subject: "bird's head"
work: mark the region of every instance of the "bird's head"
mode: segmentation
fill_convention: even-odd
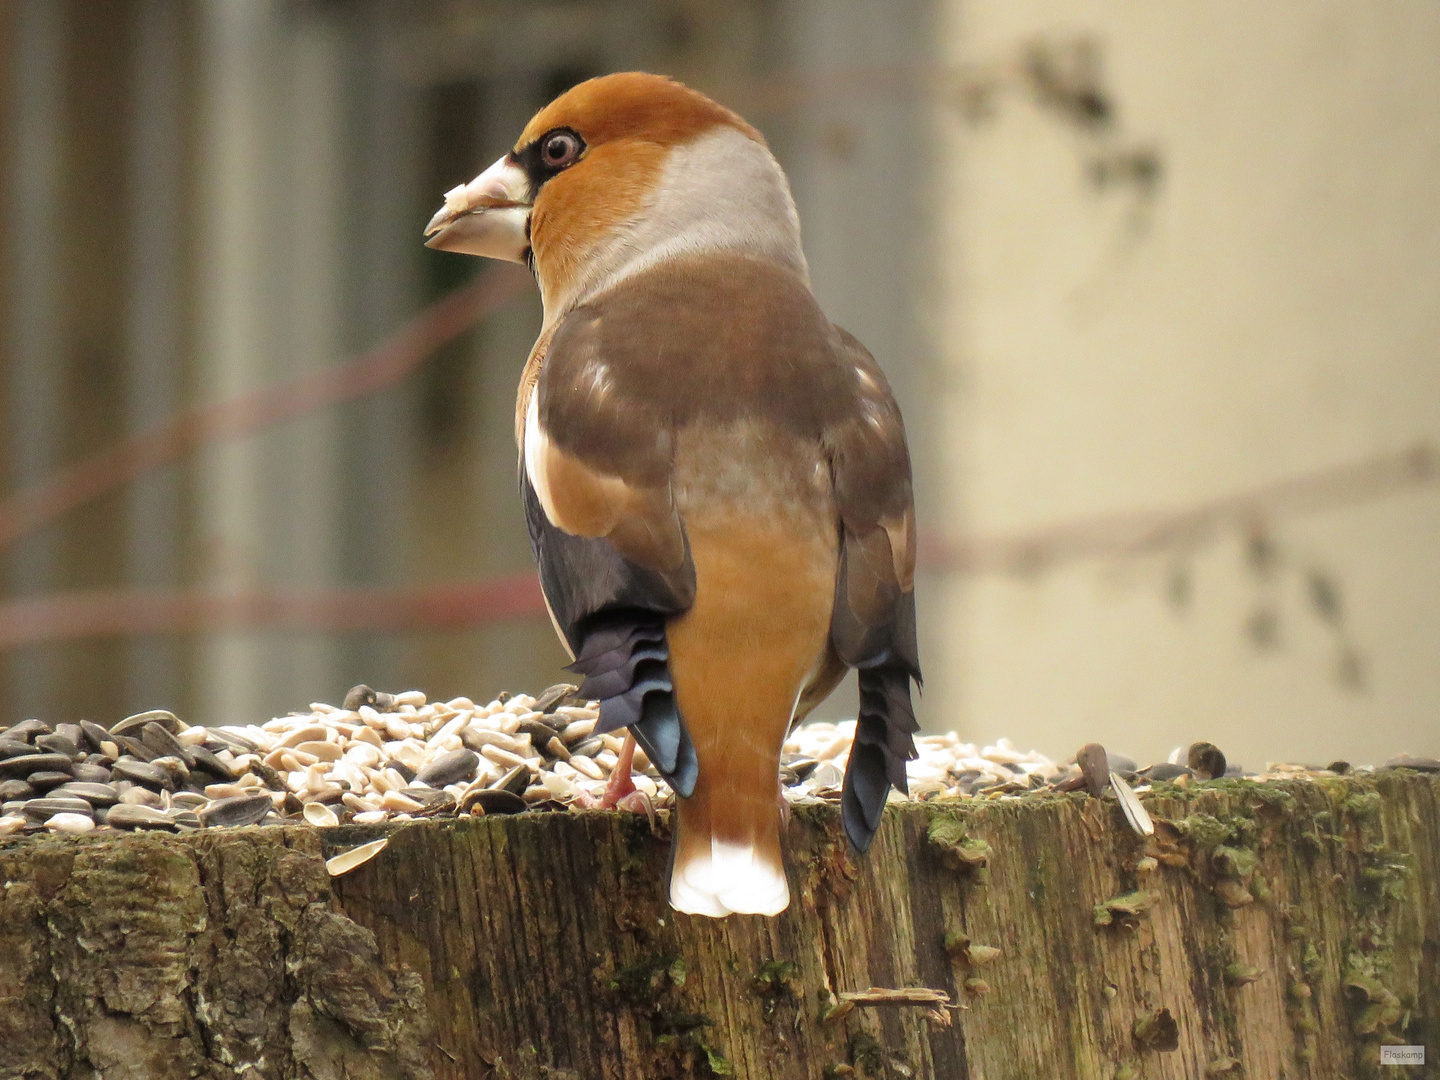
[[[531,264],[538,280],[549,321],[624,276],[672,257],[718,251],[736,251],[786,264],[804,279],[808,276],[800,248],[798,219],[785,177],[759,133],[736,114],[703,95],[667,78],[643,73],[622,73],[591,79],[568,90],[534,116],[511,151],[470,182],[452,189],[426,229],[427,247]]]

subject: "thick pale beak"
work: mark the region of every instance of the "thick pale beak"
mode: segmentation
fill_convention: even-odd
[[[426,247],[516,262],[522,262],[529,247],[528,222],[530,211],[528,178],[521,168],[502,157],[472,181],[446,192],[445,203],[425,227]]]

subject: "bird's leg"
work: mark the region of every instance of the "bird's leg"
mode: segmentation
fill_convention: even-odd
[[[632,781],[633,761],[637,743],[628,730],[607,787],[598,804],[598,809],[612,809],[637,791]]]

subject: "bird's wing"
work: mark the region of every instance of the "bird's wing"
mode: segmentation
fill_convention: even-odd
[[[667,781],[680,795],[690,795],[697,775],[696,754],[678,709],[670,674],[665,619],[688,610],[694,599],[695,574],[684,529],[670,491],[669,428],[643,401],[630,400],[602,382],[588,384],[568,378],[594,343],[583,320],[555,334],[524,413],[521,483],[529,532],[551,618],[575,659],[570,669],[586,677],[579,692],[601,700],[597,734],[627,726]],[[568,374],[561,378],[546,380],[555,369]]]
[[[900,412],[874,359],[856,339],[841,330],[838,347],[857,375],[855,407],[825,431],[841,525],[841,552],[830,638],[833,651],[845,664],[858,669],[860,707],[854,741],[846,771],[842,803],[843,823],[853,844],[863,851],[874,837],[890,786],[906,791],[905,761],[916,756],[913,735],[918,729],[910,699],[910,680],[920,681],[914,605],[915,525],[909,456]]]

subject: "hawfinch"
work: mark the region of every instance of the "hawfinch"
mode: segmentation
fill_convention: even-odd
[[[915,756],[909,682],[919,679],[913,589],[915,530],[909,458],[901,415],[877,363],[857,340],[825,319],[810,289],[795,207],[786,178],[762,136],[739,116],[679,82],[628,72],[592,79],[563,94],[532,118],[512,150],[473,180],[451,191],[426,230],[430,247],[526,263],[538,281],[544,312],[542,329],[521,375],[516,416],[521,486],[531,539],[552,620],[585,680],[580,693],[601,701],[597,733],[626,728],[679,796],[669,891],[672,906],[695,914],[780,913],[790,900],[781,852],[780,754],[788,730],[833,690],[849,668],[859,669],[860,711],[842,790],[842,825],[862,852],[874,837],[890,786],[906,789],[905,761]],[[628,788],[634,741],[628,738],[609,804]]]

